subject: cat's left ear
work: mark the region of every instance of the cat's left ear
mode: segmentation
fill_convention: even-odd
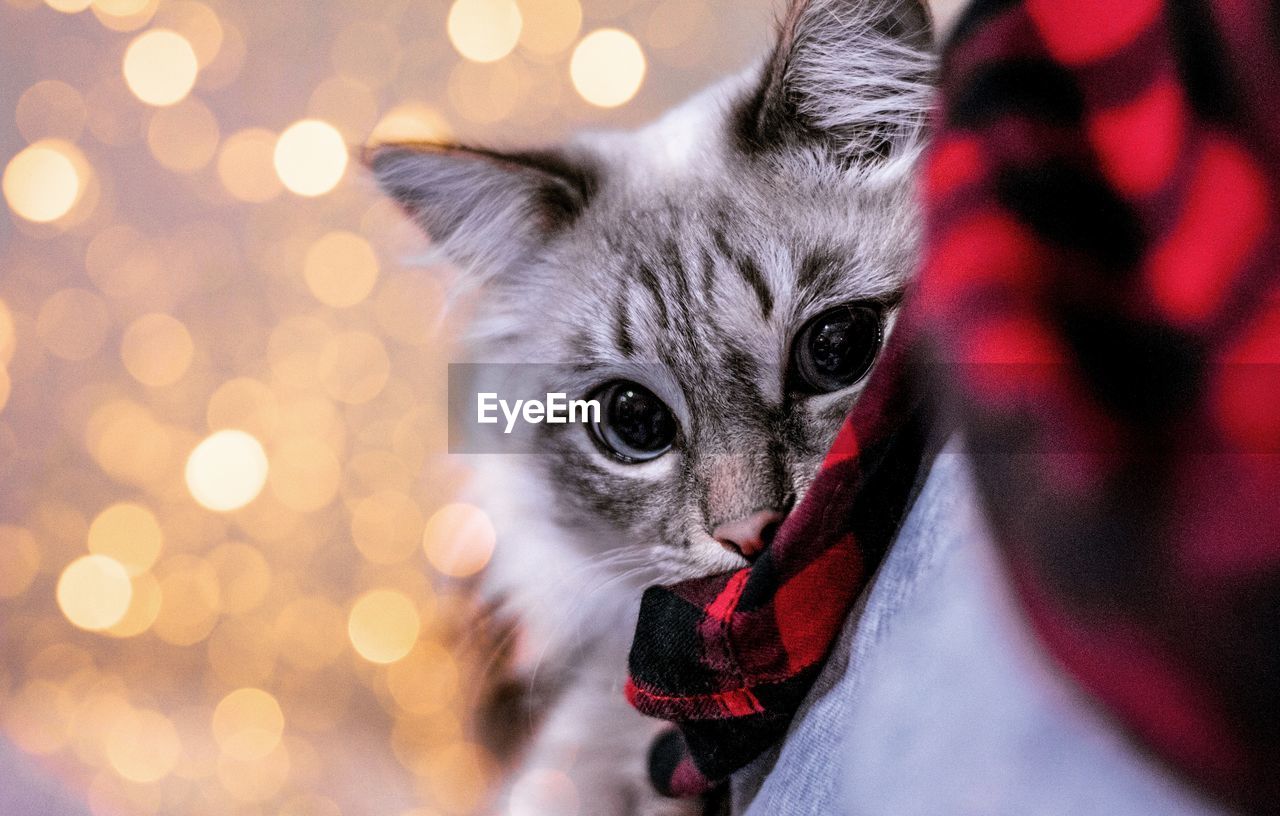
[[[780,27],[778,42],[755,87],[737,109],[735,130],[740,144],[750,153],[783,150],[800,145],[824,144],[844,163],[860,164],[884,156],[919,132],[932,97],[935,60],[929,13],[924,0],[792,0]]]
[[[384,144],[366,149],[364,159],[385,192],[397,201],[454,264],[497,275],[524,259],[575,220],[586,207],[595,188],[595,176],[589,168],[555,152],[504,153],[474,148],[424,144]]]

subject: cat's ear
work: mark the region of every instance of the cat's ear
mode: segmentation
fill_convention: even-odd
[[[382,187],[454,262],[498,272],[527,257],[558,232],[572,223],[588,204],[595,186],[594,173],[587,167],[554,152],[503,153],[473,148],[425,144],[387,144],[369,148],[363,157]]]
[[[747,151],[760,151],[820,141],[835,150],[842,160],[856,162],[884,157],[904,137],[919,131],[931,98],[935,63],[929,14],[922,0],[794,0],[780,26],[779,40],[756,86],[737,111],[736,134]]]

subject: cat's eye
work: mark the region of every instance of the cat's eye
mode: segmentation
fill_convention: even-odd
[[[675,417],[665,403],[649,390],[634,382],[618,381],[603,386],[593,394],[592,399],[599,401],[601,408],[598,422],[592,424],[591,431],[598,444],[609,454],[619,461],[632,464],[653,460],[667,452],[674,442],[677,428]]]
[[[792,346],[791,388],[796,391],[813,394],[829,393],[851,386],[866,376],[873,364],[882,340],[882,320],[880,307],[875,304],[848,304],[831,309],[813,318],[801,329]]]

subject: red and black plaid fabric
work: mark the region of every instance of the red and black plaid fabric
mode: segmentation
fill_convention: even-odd
[[[941,393],[963,427],[977,477],[1012,580],[1041,642],[1073,679],[1140,743],[1204,788],[1254,812],[1280,813],[1280,210],[1280,6],[1259,0],[980,0],[967,10],[944,53],[941,111],[923,185],[929,220],[926,261],[906,317],[923,329],[935,366],[909,372],[911,332],[895,335],[892,364],[879,369],[813,490],[751,570],[647,593],[633,650],[629,696],[641,711],[675,721],[680,730],[655,749],[655,779],[670,793],[695,793],[744,764],[782,735],[857,594],[898,526],[914,476],[911,454],[923,451],[920,382]]]
[[[947,384],[959,409],[985,501],[1024,608],[1047,649],[1076,681],[1140,742],[1204,787],[1253,812],[1280,812],[1280,229],[1280,7],[1263,0],[979,0],[961,22],[944,57],[941,126],[925,173],[930,218],[927,256],[914,308],[935,339]]]

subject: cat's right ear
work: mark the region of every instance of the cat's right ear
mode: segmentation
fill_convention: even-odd
[[[413,143],[377,145],[366,150],[363,158],[384,191],[399,204],[454,263],[496,275],[532,253],[575,220],[586,207],[596,186],[594,172],[555,152],[506,153],[463,147]]]

